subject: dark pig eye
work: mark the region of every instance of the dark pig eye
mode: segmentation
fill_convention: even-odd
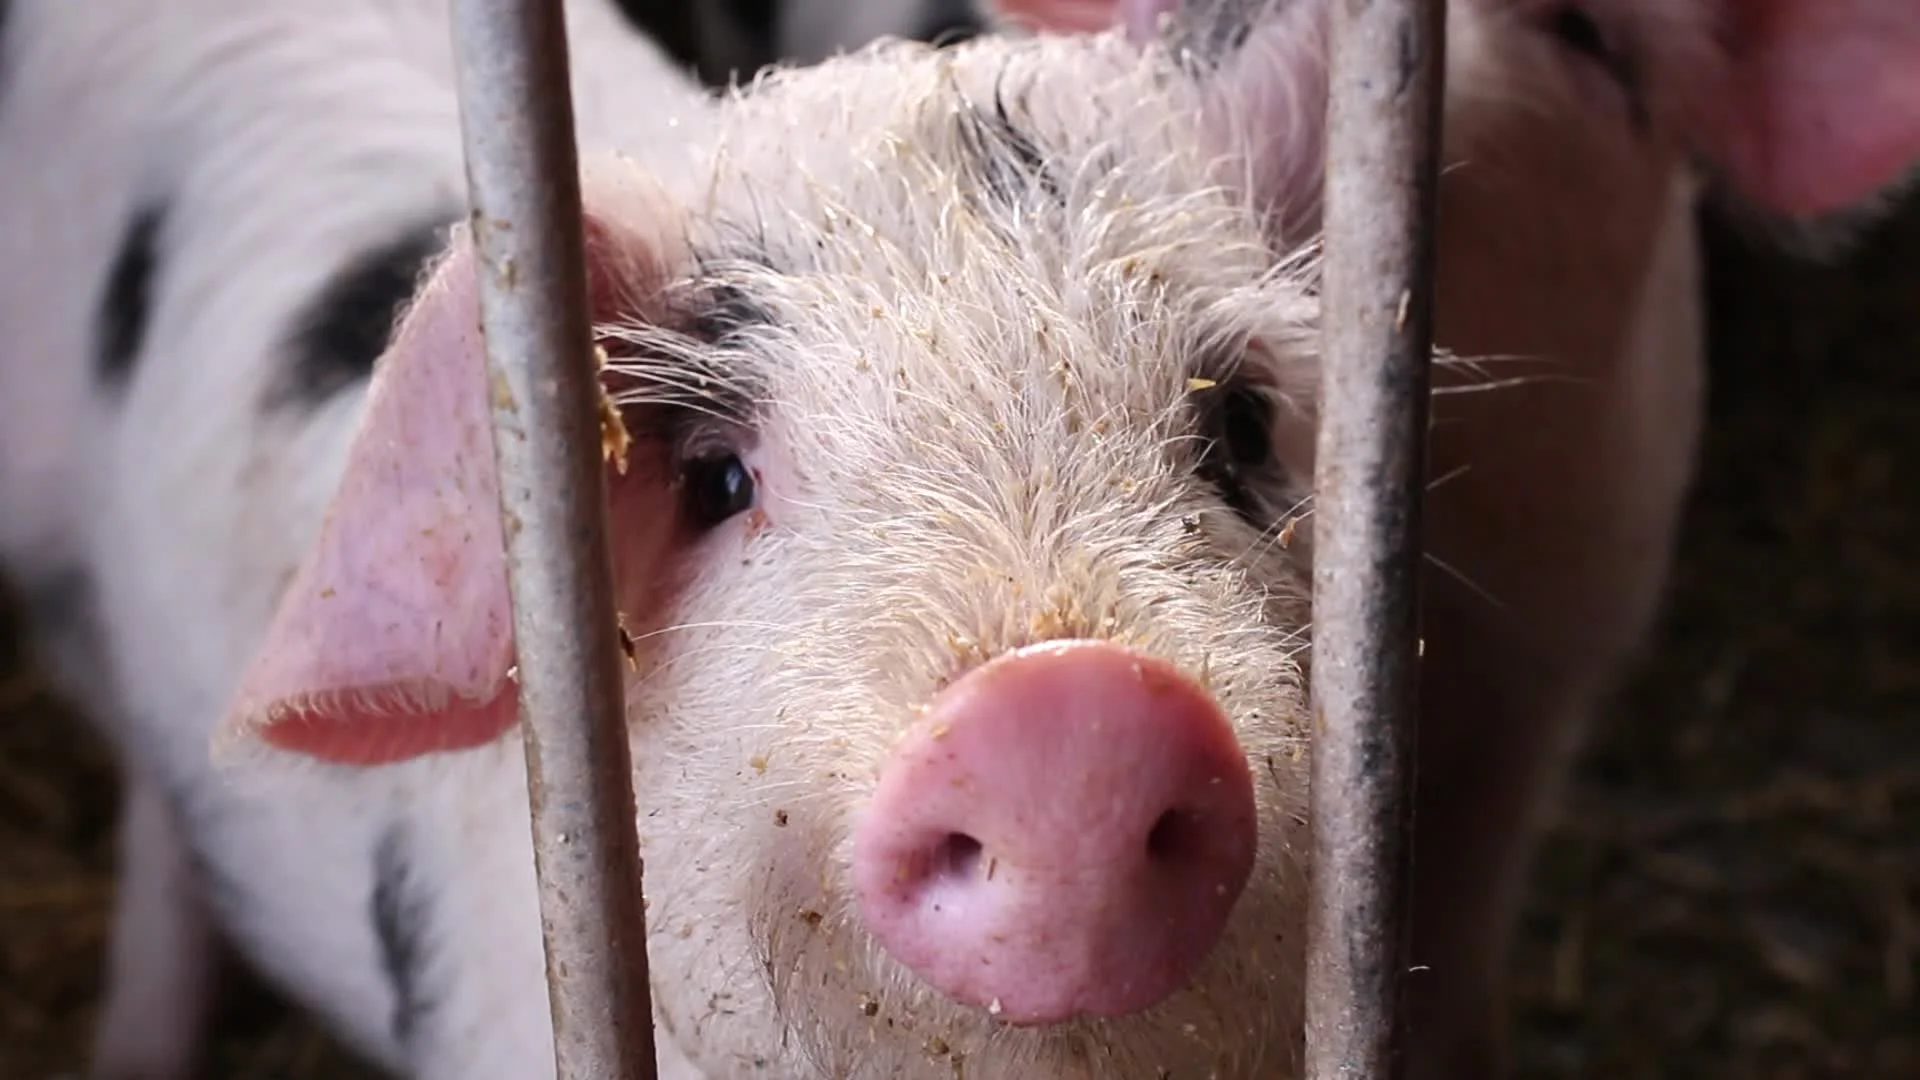
[[[736,515],[752,508],[756,500],[756,487],[753,476],[737,455],[722,454],[688,460],[682,469],[683,491],[686,511],[692,523],[701,530],[714,528]]]
[[[1271,455],[1271,414],[1266,400],[1249,389],[1236,389],[1229,394],[1222,405],[1222,439],[1233,464],[1242,469],[1260,468],[1267,464]]]
[[[1271,405],[1263,395],[1246,386],[1221,386],[1202,407],[1202,431],[1207,443],[1198,466],[1198,473],[1218,490],[1224,501],[1250,523],[1258,523],[1259,506],[1248,483],[1254,474],[1273,468]]]

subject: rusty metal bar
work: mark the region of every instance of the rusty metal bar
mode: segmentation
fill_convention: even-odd
[[[489,378],[516,638],[520,706],[558,1080],[637,1080],[656,1076],[635,808],[625,723],[598,408],[599,382],[589,323],[580,189],[564,21],[560,0],[455,0],[452,6],[454,44]]]
[[[1332,7],[1324,230],[1323,336],[1324,366],[1316,472],[1313,653],[1312,878],[1307,936],[1306,1077],[1310,1080],[1384,1080],[1401,1075],[1401,978],[1406,967],[1418,657],[1419,590],[1432,324],[1433,231],[1445,52],[1444,0],[1336,0]]]

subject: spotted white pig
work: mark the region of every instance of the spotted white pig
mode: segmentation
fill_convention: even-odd
[[[609,473],[619,605],[637,641],[629,692],[658,1030],[669,1077],[1262,1077],[1291,1075],[1299,1056],[1309,728],[1303,716],[1317,319],[1314,268],[1325,0],[1293,0],[1190,58],[1154,38],[1160,4],[1006,3],[1026,26],[1115,32],[986,35],[945,53],[896,42],[709,100],[593,0],[570,3],[595,314],[634,447]],[[113,8],[13,0],[0,83],[0,551],[29,596],[55,669],[113,736],[126,761],[125,870],[96,1075],[177,1077],[192,1072],[212,925],[367,1057],[420,1080],[550,1077],[551,1049],[511,675],[513,657],[475,310],[461,171],[444,0],[123,0]],[[1486,1077],[1500,1068],[1498,954],[1536,809],[1580,725],[1651,620],[1690,466],[1700,388],[1695,159],[1757,205],[1794,216],[1863,204],[1920,153],[1920,14],[1896,0],[1454,0],[1438,332],[1453,352],[1436,425],[1418,849],[1416,1076]]]

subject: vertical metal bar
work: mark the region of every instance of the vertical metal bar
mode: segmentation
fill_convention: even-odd
[[[1383,1080],[1400,1075],[1401,977],[1405,967],[1418,662],[1419,584],[1429,386],[1435,201],[1445,52],[1444,0],[1335,0],[1330,29],[1330,92],[1324,216],[1323,381],[1317,446],[1313,646],[1312,881],[1309,906],[1306,1036],[1307,1080]]]
[[[624,715],[597,396],[600,392],[589,321],[580,189],[563,12],[559,0],[454,0],[453,33],[492,406],[517,650],[519,694],[558,1080],[631,1080],[656,1076],[637,829]]]

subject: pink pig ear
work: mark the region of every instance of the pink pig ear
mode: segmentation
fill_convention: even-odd
[[[1896,183],[1920,158],[1920,4],[1910,0],[1719,0],[1727,68],[1703,105],[1704,140],[1721,171],[1740,193],[1777,212],[1813,216],[1847,208]]]
[[[414,300],[373,377],[339,485],[315,541],[278,601],[266,635],[243,677],[217,743],[251,735],[273,746],[335,763],[369,765],[488,744],[517,722],[517,691],[510,678],[514,649],[473,250],[464,229]],[[611,478],[622,598],[647,568],[635,563],[635,537],[619,532],[639,510],[642,551],[666,531],[658,469],[632,469]],[[597,319],[630,300],[651,258],[633,258],[637,241],[590,217],[587,260]]]
[[[341,481],[316,541],[280,598],[264,642],[244,677],[228,721],[276,746],[333,761],[368,764],[486,743],[512,724],[516,706],[508,676],[513,650],[478,314],[474,253],[464,231],[416,298],[373,378]]]

